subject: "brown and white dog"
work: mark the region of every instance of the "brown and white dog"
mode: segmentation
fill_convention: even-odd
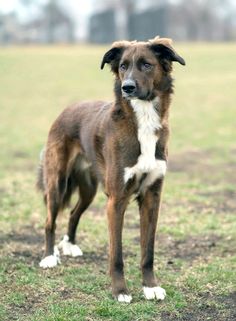
[[[97,190],[97,186],[100,181],[108,198],[107,207],[110,241],[110,269],[113,296],[120,302],[130,302],[132,298],[127,288],[124,276],[122,252],[122,230],[124,214],[131,195],[135,194],[139,206],[141,233],[141,265],[144,296],[148,299],[154,299],[163,300],[166,294],[164,289],[159,287],[153,271],[155,234],[159,210],[163,180],[166,172],[167,152],[167,144],[169,133],[168,119],[171,96],[173,89],[171,74],[173,60],[185,65],[184,59],[179,56],[173,48],[170,39],[156,37],[146,42],[136,42],[122,41],[113,43],[112,48],[104,55],[101,65],[102,70],[105,64],[110,64],[111,69],[115,76],[115,101],[111,103],[98,101],[75,104],[64,110],[51,127],[42,161],[40,173],[38,180],[38,186],[43,192],[47,208],[46,233],[46,247],[44,257],[40,263],[41,268],[50,268],[55,266],[60,262],[58,250],[55,246],[55,234],[57,213],[67,206],[74,191],[78,191],[79,199],[70,216],[67,234],[58,245],[65,255],[78,256],[83,254],[75,242],[76,229],[81,216],[93,200]]]

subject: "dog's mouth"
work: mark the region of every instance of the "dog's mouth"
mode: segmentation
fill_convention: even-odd
[[[133,92],[135,93],[127,93],[122,90],[122,97],[128,100],[135,99],[133,98],[138,98],[138,97],[137,93]]]
[[[152,96],[150,92],[146,93],[146,94],[130,93],[129,94],[122,91],[122,97],[127,100],[137,99],[142,100],[150,100],[152,99],[151,95]]]
[[[144,100],[150,100],[152,95],[151,92],[141,93],[137,91],[130,93],[124,92],[122,89],[122,97],[127,100],[137,99]]]

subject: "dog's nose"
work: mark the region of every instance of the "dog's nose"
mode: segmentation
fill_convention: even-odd
[[[134,92],[136,88],[136,85],[134,81],[132,80],[125,80],[122,85],[122,89],[125,93],[130,94]]]

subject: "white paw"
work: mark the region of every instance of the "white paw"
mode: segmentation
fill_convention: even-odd
[[[57,247],[55,245],[54,250],[54,254],[46,257],[42,259],[40,263],[39,264],[40,267],[44,269],[48,268],[52,268],[56,266],[61,263],[60,260],[60,255]]]
[[[117,302],[121,302],[130,303],[132,300],[132,296],[130,295],[123,294],[119,294],[117,300],[119,301]]]
[[[166,290],[160,287],[143,287],[143,289],[144,295],[147,300],[152,300],[156,298],[158,300],[164,300],[166,295]]]
[[[62,249],[63,254],[67,256],[77,257],[78,256],[82,256],[83,254],[83,253],[79,247],[79,246],[70,242],[69,243],[69,239],[68,235],[65,235],[62,241],[58,244],[58,248],[61,249]]]

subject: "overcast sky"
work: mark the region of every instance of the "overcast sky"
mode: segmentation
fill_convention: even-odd
[[[75,16],[80,15],[87,16],[91,12],[94,7],[95,6],[99,4],[100,5],[102,1],[98,0],[57,0],[64,8],[71,11]],[[0,12],[9,13],[7,12],[16,11],[20,16],[24,17],[25,13],[24,7],[20,4],[21,0],[0,0]],[[139,4],[139,6],[146,6],[148,2],[149,3],[153,2],[154,3],[158,3],[158,4],[167,2],[165,1],[167,0],[146,0],[141,1],[137,1]],[[33,3],[31,7],[33,11],[33,4],[35,3],[39,3],[44,4],[48,2],[48,0],[29,0],[27,1]],[[236,0],[229,0],[226,2],[231,3],[231,5],[235,8],[236,6]],[[169,2],[173,2],[177,3],[181,0],[169,0]],[[207,0],[199,0],[199,1],[204,3]],[[224,1],[222,0],[222,7],[224,7]],[[115,1],[119,2],[118,0]],[[107,3],[109,2],[108,0]]]
[[[85,38],[87,29],[88,17],[95,7],[99,7],[103,1],[99,0],[57,0],[63,8],[71,14],[76,25],[76,37],[81,40]],[[44,4],[48,2],[48,0],[0,0],[0,12],[5,13],[13,12],[17,12],[17,15],[22,22],[26,21],[35,16],[37,16],[37,4],[35,7],[34,3],[40,4]],[[150,3],[165,3],[167,0],[141,0],[136,2],[140,3],[139,4],[139,10],[145,4],[146,7]],[[232,5],[227,11],[233,8],[236,10],[236,0],[228,0]],[[25,7],[20,3],[26,1],[32,4],[26,11]],[[226,7],[224,5],[224,1],[222,0],[222,5],[221,9],[222,13],[225,12]],[[170,0],[168,1],[178,3],[181,0]],[[205,0],[198,0],[204,3]],[[117,1],[118,3],[118,0],[113,0],[114,2]],[[106,4],[110,2],[107,0]]]
[[[63,2],[73,10],[83,12],[86,14],[90,12],[91,10],[92,4],[92,0],[69,0],[65,1],[60,1],[62,4]],[[5,13],[10,12],[14,10],[21,11],[22,9],[22,5],[20,5],[20,1],[18,0],[0,0],[0,11]],[[47,2],[47,0],[38,0],[37,3],[41,3],[43,4]],[[31,2],[33,3],[34,1],[32,0]]]
[[[92,10],[93,0],[59,0],[60,4],[73,16],[76,26],[76,37],[83,40],[86,36],[88,17]],[[37,6],[33,6],[34,0],[31,0],[32,6],[27,11],[22,5],[19,0],[0,0],[0,12],[4,13],[17,12],[18,17],[22,21],[27,21],[31,17],[37,14]],[[37,4],[44,4],[48,2],[47,0],[36,0]]]

